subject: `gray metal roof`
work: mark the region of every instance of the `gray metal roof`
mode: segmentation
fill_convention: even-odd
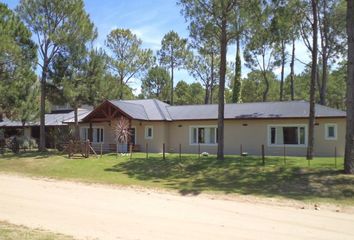
[[[79,122],[91,112],[93,110],[85,109],[80,109],[82,108],[78,109],[78,120]],[[64,125],[66,123],[73,123],[75,122],[74,115],[74,111],[71,112],[67,114],[69,115],[63,120]]]
[[[145,109],[144,105],[133,103],[129,101],[115,100],[110,100],[109,102],[113,104],[113,105],[117,107],[128,115],[134,119],[139,119],[143,120],[148,119],[148,116]]]
[[[145,120],[172,120],[170,117],[166,107],[171,106],[161,101],[154,99],[145,99],[143,100],[110,100],[110,102],[119,108],[130,116],[134,119]]]
[[[304,101],[290,101],[286,102],[262,102],[252,103],[230,104],[225,104],[225,113],[224,115],[225,119],[253,119],[276,118],[307,118],[309,115],[309,103]],[[167,107],[168,112],[173,120],[190,120],[213,119],[217,119],[218,115],[218,105],[214,104],[215,105],[197,105],[175,106],[171,106]],[[316,117],[345,117],[346,113],[343,111],[316,104],[315,111]]]
[[[4,117],[3,121],[0,121],[0,127],[22,127],[22,125],[21,121],[15,121],[5,118]],[[30,125],[33,124],[32,122]],[[27,123],[26,126],[28,126]]]
[[[108,101],[134,119],[141,120],[163,121],[186,120],[215,120],[218,116],[218,105],[214,104],[210,105],[191,105],[173,106],[155,99],[146,99],[144,100],[112,100]],[[290,101],[286,102],[262,102],[252,103],[230,104],[225,104],[225,119],[262,119],[285,118],[307,118],[309,115],[309,103],[305,101]],[[45,114],[46,126],[58,126],[74,122],[74,111],[68,113],[50,114]],[[316,104],[316,117],[345,117],[346,113],[340,110]],[[0,127],[8,126],[9,127],[22,127],[21,121],[12,121],[4,118],[4,122],[0,122]],[[78,109],[78,120],[80,121],[89,114],[92,110],[84,109]],[[35,122],[25,125],[30,126],[38,126],[40,122]]]
[[[173,106],[155,99],[144,99],[142,100],[111,100],[110,102],[126,113],[134,119],[143,120],[168,121],[179,120],[209,120],[217,119],[218,115],[218,104],[208,105],[191,105]],[[282,102],[260,102],[252,103],[230,104],[225,104],[225,119],[242,119],[287,118],[307,118],[309,115],[309,103],[305,101],[286,101]],[[316,117],[345,117],[347,114],[343,111],[316,104]]]
[[[45,125],[48,126],[60,126],[65,125],[70,122],[74,122],[74,111],[72,111],[68,113],[53,113],[45,114]],[[21,121],[16,121],[8,119],[4,119],[1,123],[0,121],[0,127],[22,127],[22,125]],[[79,109],[78,112],[78,117],[79,121],[90,112],[91,112],[91,110],[83,109]],[[33,121],[35,122],[26,123],[25,126],[39,126],[41,122],[37,121]]]

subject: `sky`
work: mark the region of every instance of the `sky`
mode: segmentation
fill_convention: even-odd
[[[180,13],[180,9],[175,0],[85,0],[85,7],[96,27],[98,31],[98,37],[94,44],[97,47],[105,48],[104,43],[106,37],[113,29],[120,28],[128,28],[140,38],[143,42],[143,48],[149,48],[156,52],[160,47],[161,40],[166,33],[172,30],[178,33],[181,37],[188,38],[188,24]],[[309,62],[308,54],[305,46],[300,41],[297,45],[296,54],[299,59],[304,62]],[[175,85],[179,80],[184,80],[190,83],[196,81],[190,76],[186,70],[177,70],[175,74]],[[235,46],[229,46],[227,57],[228,61],[234,61],[235,57]],[[141,83],[138,79],[134,79],[130,86],[134,89],[135,94],[140,93],[140,87]],[[6,4],[13,10],[19,2],[18,0],[0,0]],[[295,68],[295,73],[300,73],[305,66],[301,63],[296,61]],[[243,66],[242,69],[242,74],[244,78],[250,70]],[[274,70],[275,74],[279,77],[280,72],[280,68]],[[285,74],[290,72],[289,64],[286,65]],[[291,52],[290,45],[288,51]]]

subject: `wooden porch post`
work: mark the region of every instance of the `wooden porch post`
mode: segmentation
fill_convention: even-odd
[[[89,136],[89,140],[92,144],[93,140],[93,134],[92,121],[90,121],[89,124],[89,131],[88,132]]]
[[[131,129],[132,124],[131,123],[131,119],[129,119],[129,132],[130,134],[128,136],[128,149],[126,150],[129,150],[129,146],[132,145]]]

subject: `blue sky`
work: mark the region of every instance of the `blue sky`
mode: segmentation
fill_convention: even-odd
[[[180,7],[176,5],[175,0],[124,0],[86,0],[85,5],[86,11],[90,14],[91,18],[98,30],[99,36],[95,43],[97,47],[104,47],[104,42],[107,35],[115,28],[130,28],[138,37],[142,39],[144,48],[150,48],[156,52],[160,47],[160,43],[165,33],[171,30],[175,31],[182,37],[187,38],[189,33],[187,29],[188,25],[180,13]],[[184,69],[175,73],[175,82],[182,80],[189,82],[195,81]],[[298,44],[296,53],[299,59],[306,62],[309,62],[308,54],[303,44]],[[228,52],[228,60],[233,62],[235,54],[234,46],[230,46]],[[140,92],[140,81],[136,79],[131,84],[137,94]],[[19,1],[17,0],[6,0],[4,1],[10,8],[14,9]],[[295,66],[296,73],[301,72],[303,68],[302,64],[298,62]],[[250,71],[244,66],[242,70],[244,76]],[[281,69],[276,69],[275,72],[278,76]],[[289,68],[287,65],[286,74],[289,73]]]

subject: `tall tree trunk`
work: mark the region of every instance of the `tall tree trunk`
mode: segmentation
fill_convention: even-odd
[[[211,105],[213,102],[213,91],[215,78],[214,75],[214,52],[212,52],[211,55],[211,78],[210,87],[209,102]]]
[[[269,82],[267,76],[265,60],[265,55],[263,52],[262,57],[262,70],[263,68],[262,72],[263,78],[265,84],[265,88],[263,92],[262,101],[265,102],[267,101],[267,98],[269,90]]]
[[[174,52],[172,46],[171,48],[171,60],[170,58],[171,63],[170,61],[171,67],[171,99],[170,104],[173,105],[174,103],[174,65],[173,56]]]
[[[75,132],[75,138],[76,140],[80,140],[79,124],[78,123],[78,107],[76,106],[74,106],[74,116]]]
[[[233,85],[232,98],[232,102],[235,103],[239,102],[240,95],[241,79],[241,67],[240,48],[240,41],[239,36],[237,36],[236,41],[236,49],[235,68],[235,75]]]
[[[327,91],[328,73],[328,61],[327,56],[323,56],[322,59],[323,63],[322,61],[322,81],[320,91],[320,103],[321,105],[325,105],[327,104],[326,97]]]
[[[281,72],[280,90],[279,99],[281,101],[283,101],[284,85],[284,72],[286,59],[285,48],[285,42],[283,41],[281,41]]]
[[[267,101],[267,98],[269,90],[269,83],[267,75],[267,72],[263,71],[262,72],[263,78],[265,85],[265,90],[263,92],[262,101],[265,102]]]
[[[290,92],[292,102],[294,99],[294,94],[295,96],[294,91],[295,93],[294,88],[294,80],[295,76],[294,72],[295,56],[295,38],[293,38],[292,41],[292,53],[290,67],[291,68],[290,73]]]
[[[119,80],[120,87],[119,94],[119,99],[122,100],[123,99],[123,95],[124,89],[122,88],[124,88],[123,84],[124,86],[123,81],[124,83],[123,77],[120,77]]]
[[[174,72],[173,65],[172,63],[171,72],[171,99],[170,104],[173,105],[174,101]]]
[[[45,129],[45,101],[46,97],[45,93],[46,87],[46,83],[48,68],[48,61],[45,57],[43,63],[42,74],[40,84],[40,90],[41,94],[40,103],[40,139],[39,150],[40,152],[44,152],[46,150]]]
[[[318,48],[317,44],[318,38],[318,21],[317,10],[318,4],[317,0],[311,0],[313,18],[312,31],[312,55],[311,76],[310,85],[309,118],[309,123],[308,140],[307,155],[307,159],[309,160],[313,159],[314,143],[314,137],[315,115],[315,89],[317,74],[317,56]]]
[[[217,136],[218,141],[217,158],[219,160],[223,160],[224,158],[224,98],[225,84],[226,66],[227,44],[227,21],[225,16],[224,15],[221,24],[220,50],[220,68],[219,72],[220,76],[219,80],[218,107],[218,138]]]
[[[354,18],[353,14],[354,10],[354,0],[347,0],[347,24],[348,46],[348,53],[347,76],[347,110],[346,133],[345,155],[344,166],[344,172],[348,174],[354,174]]]
[[[319,27],[320,33],[321,44],[322,54],[322,78],[317,80],[321,82],[320,83],[319,91],[320,103],[322,105],[326,105],[326,93],[327,89],[328,73],[328,59],[329,43],[328,39],[329,29],[328,15],[327,4],[327,0],[323,0],[323,18],[321,22],[320,13],[318,14],[319,16],[320,28]]]
[[[207,80],[207,82],[205,86],[205,93],[204,104],[209,104],[210,85],[209,80]]]

